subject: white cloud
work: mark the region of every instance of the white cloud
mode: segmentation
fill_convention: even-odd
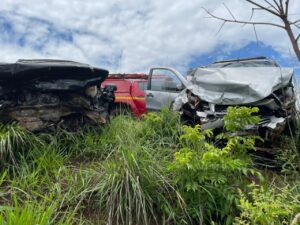
[[[51,0],[47,1],[35,0],[2,0],[0,7],[0,22],[4,20],[8,27],[0,28],[1,33],[0,40],[0,61],[14,61],[19,58],[56,58],[76,60],[107,68],[113,71],[131,72],[146,71],[152,65],[168,65],[180,69],[185,68],[193,57],[211,53],[219,46],[224,46],[224,51],[229,51],[243,47],[248,43],[256,40],[252,27],[227,24],[220,33],[216,34],[220,26],[220,22],[207,17],[201,6],[221,15],[231,17],[219,0],[191,0],[187,1],[177,0],[155,0],[151,1],[141,0],[130,0],[126,1],[116,0],[97,1],[93,0],[75,0],[71,1],[63,0]],[[285,32],[275,28],[265,27],[257,27],[257,32],[260,40],[277,50],[288,57],[291,48]],[[250,19],[251,9],[248,4],[238,0],[226,0],[226,4],[232,11],[237,18]],[[293,15],[300,11],[300,1],[293,0],[291,10]],[[260,13],[252,20],[267,20],[275,22],[273,17]]]

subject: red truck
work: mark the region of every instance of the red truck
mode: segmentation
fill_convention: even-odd
[[[178,95],[187,85],[187,81],[185,77],[173,68],[165,67],[152,67],[150,70],[149,75],[145,74],[110,74],[108,78],[102,83],[102,87],[104,87],[108,84],[113,84],[117,87],[115,104],[111,114],[117,114],[121,112],[125,113],[129,112],[133,115],[139,117],[147,111],[160,111],[164,107],[170,107]]]
[[[147,86],[147,81],[148,75],[144,74],[110,74],[106,80],[101,84],[102,88],[109,84],[114,84],[117,88],[115,92],[115,103],[112,109],[111,114],[116,115],[122,113],[129,113],[134,116],[139,117],[145,113],[146,113],[145,91]]]

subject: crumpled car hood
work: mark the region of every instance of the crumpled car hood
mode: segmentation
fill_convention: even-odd
[[[254,103],[263,99],[270,95],[275,91],[289,84],[291,81],[293,74],[293,69],[276,67],[237,67],[233,68],[199,68],[194,72],[194,76],[187,88],[195,95],[199,96],[200,99],[214,104],[229,105],[237,105]]]
[[[94,68],[86,64],[76,62],[60,60],[54,60],[46,59],[44,60],[19,60],[15,63],[0,63],[0,85],[5,88],[22,89],[28,89],[36,91],[38,90],[65,91],[70,91],[81,90],[86,87],[96,85],[105,80],[109,73],[106,69]],[[0,95],[1,94],[1,87],[0,90]]]
[[[295,110],[295,94],[293,84],[293,69],[283,68],[275,65],[273,66],[261,66],[255,67],[251,66],[225,67],[214,67],[198,68],[193,71],[193,78],[185,90],[180,93],[173,104],[173,110],[179,111],[182,119],[189,124],[200,124],[202,129],[211,129],[219,131],[223,128],[224,123],[223,119],[229,106],[243,106],[258,107],[259,111],[258,114],[261,119],[260,123],[256,126],[245,127],[244,134],[252,134],[259,135],[264,141],[264,146],[272,146],[283,132],[289,131],[295,129],[296,125]],[[231,60],[227,62],[238,62],[236,65],[250,64],[246,59],[241,62]]]

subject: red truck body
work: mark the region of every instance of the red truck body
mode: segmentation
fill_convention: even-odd
[[[106,80],[101,84],[102,88],[109,84],[114,84],[117,88],[115,92],[115,103],[113,107],[113,112],[125,110],[125,112],[129,110],[132,115],[139,117],[146,113],[145,90],[147,84],[147,80],[148,76],[145,74],[110,74]]]

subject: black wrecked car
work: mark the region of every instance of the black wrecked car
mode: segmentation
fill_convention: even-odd
[[[114,100],[114,87],[110,86],[100,89],[101,84],[109,74],[108,70],[92,67],[86,64],[71,61],[57,60],[42,60],[19,60],[15,63],[0,63],[0,122],[5,123],[15,122],[21,126],[31,131],[52,130],[59,128],[64,128],[72,130],[76,130],[86,124],[95,125],[106,123],[108,118],[110,105]]]

